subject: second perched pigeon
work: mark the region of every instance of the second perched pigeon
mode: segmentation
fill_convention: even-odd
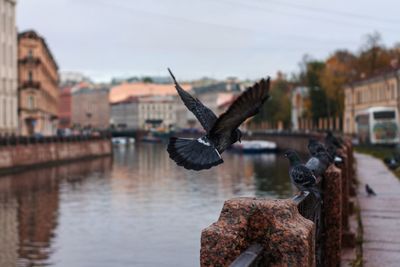
[[[318,177],[319,177],[325,173],[331,162],[331,159],[327,152],[325,152],[321,151],[316,154],[310,158],[307,162],[305,166],[311,170],[317,178]]]
[[[365,186],[366,193],[367,191],[368,196],[372,196],[370,195],[376,196],[376,194],[372,188],[367,184]]]
[[[187,169],[198,170],[207,169],[217,165],[223,163],[221,155],[229,146],[241,139],[241,132],[238,128],[245,120],[257,114],[264,103],[269,97],[269,78],[266,80],[262,79],[261,81],[246,89],[231,105],[226,112],[218,117],[208,108],[180,87],[171,71],[168,69],[174,81],[176,89],[178,93],[185,105],[196,117],[206,131],[205,135],[197,139],[188,139],[172,137],[169,142],[167,150],[171,159],[175,161],[177,165],[182,166]]]
[[[314,139],[310,139],[309,142],[308,147],[311,157],[307,162],[305,166],[311,170],[312,170],[314,174],[317,178],[321,176],[326,170],[333,161],[333,159],[326,150],[323,144]]]
[[[326,150],[323,144],[319,142],[315,139],[314,138],[310,138],[309,140],[308,147],[309,152],[311,156],[315,156],[318,152],[325,151],[327,151]]]
[[[289,161],[290,165],[289,170],[289,175],[292,182],[301,192],[307,191],[311,192],[319,199],[321,198],[319,190],[316,186],[317,180],[315,176],[312,171],[303,164],[302,164],[300,159],[297,153],[293,150],[289,150],[285,152],[285,157],[287,157]]]
[[[331,131],[327,131],[327,134],[325,138],[325,143],[328,145],[332,144],[333,145],[337,147],[335,148],[341,148],[343,144],[343,141],[336,137],[335,137]]]

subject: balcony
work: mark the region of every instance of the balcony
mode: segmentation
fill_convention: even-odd
[[[34,57],[28,56],[23,58],[22,58],[18,60],[18,63],[21,64],[32,64],[37,65],[41,63],[41,59],[37,57]]]
[[[41,83],[37,81],[31,81],[27,80],[29,81],[24,81],[20,84],[19,88],[20,90],[27,89],[40,89],[41,85]]]

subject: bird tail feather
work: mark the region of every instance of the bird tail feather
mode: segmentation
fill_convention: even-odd
[[[220,155],[216,149],[212,146],[199,141],[198,139],[188,139],[172,137],[171,136],[168,146],[167,150],[171,159],[172,159],[178,164],[176,165],[182,166],[187,169],[195,170],[199,170],[208,169],[219,164],[224,163]]]

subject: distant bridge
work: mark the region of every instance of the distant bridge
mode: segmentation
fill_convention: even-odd
[[[275,142],[280,150],[285,150],[290,148],[296,150],[300,152],[306,152],[307,145],[310,137],[314,137],[318,139],[321,135],[317,133],[303,133],[299,132],[279,131],[274,131],[258,130],[256,131],[249,131],[244,135],[246,140],[264,140],[268,141]],[[150,132],[148,130],[136,129],[127,129],[125,130],[118,130],[111,131],[112,137],[133,137],[137,140],[139,140]],[[198,132],[179,132],[171,134],[179,137],[190,138],[196,138],[200,137],[204,133]]]

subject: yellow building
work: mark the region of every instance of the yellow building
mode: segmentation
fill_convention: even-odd
[[[28,31],[18,34],[18,62],[19,96],[19,107],[20,135],[29,135],[37,134],[50,136],[56,133],[58,114],[59,91],[58,86],[59,81],[58,68],[57,64],[52,55],[44,39],[34,31]]]
[[[399,97],[400,81],[400,69],[396,69],[382,74],[350,84],[344,88],[345,98],[344,123],[344,133],[349,134],[356,134],[356,118],[357,114],[369,108],[378,107],[387,107],[394,108],[399,112],[400,101]]]

